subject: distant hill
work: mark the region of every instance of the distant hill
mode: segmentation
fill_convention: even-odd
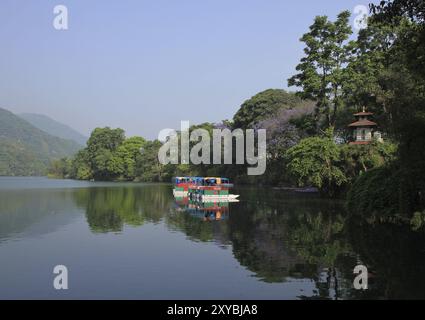
[[[73,155],[82,147],[74,141],[68,140],[53,136],[41,130],[9,111],[4,109],[0,108],[0,175],[10,175],[14,176],[31,175],[44,175],[51,160]]]
[[[61,138],[75,141],[82,146],[85,146],[88,138],[84,136],[80,133],[66,125],[52,119],[45,115],[28,113],[25,113],[17,115],[27,121],[37,128],[50,134],[51,135]]]

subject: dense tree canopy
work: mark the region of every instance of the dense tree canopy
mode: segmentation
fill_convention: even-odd
[[[254,124],[260,121],[273,116],[280,110],[285,109],[292,109],[304,103],[301,99],[294,94],[281,89],[270,89],[259,93],[250,99],[244,102],[233,118],[233,128],[243,128],[241,129],[253,128]]]
[[[370,109],[377,113],[387,134],[398,143],[398,153],[387,167],[365,173],[357,181],[350,192],[348,204],[351,212],[366,214],[394,215],[398,214],[411,216],[415,211],[423,211],[425,207],[425,168],[423,160],[425,156],[425,38],[424,2],[419,0],[395,1],[383,1],[378,5],[371,5],[373,14],[369,21],[368,28],[359,33],[357,57],[351,65],[353,78],[357,81],[352,83],[352,97],[366,102]]]
[[[123,129],[112,129],[108,127],[104,128],[96,128],[92,133],[87,143],[87,147],[79,151],[73,159],[62,159],[51,164],[50,172],[51,176],[73,178],[83,180],[119,180],[132,181],[136,180],[147,181],[162,181],[171,179],[172,173],[169,166],[164,166],[158,162],[158,151],[162,144],[158,141],[147,141],[141,137],[134,137],[126,138]]]
[[[341,150],[335,143],[333,139],[333,130],[328,130],[325,137],[312,137],[301,140],[297,145],[287,150],[285,156],[287,160],[287,169],[296,179],[299,186],[315,186],[323,193],[332,196],[336,195],[339,188],[347,182],[347,178],[339,166],[341,159]]]
[[[327,126],[335,126],[338,111],[343,105],[343,100],[342,95],[344,86],[348,80],[345,68],[346,64],[350,61],[353,44],[348,40],[352,32],[349,22],[350,14],[347,10],[337,16],[336,22],[329,21],[327,16],[317,16],[308,33],[304,34],[300,40],[306,44],[305,54],[300,63],[296,68],[299,73],[289,79],[289,85],[303,88],[298,94],[303,98],[315,100],[317,103],[317,114],[325,116],[325,122]]]

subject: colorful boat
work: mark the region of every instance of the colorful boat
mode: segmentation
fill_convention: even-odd
[[[192,200],[203,202],[214,201],[222,201],[235,202],[239,196],[230,194],[230,190],[233,186],[230,182],[228,178],[216,177],[178,177],[173,179],[175,186],[173,192],[174,196],[177,197],[188,196]]]
[[[191,177],[175,177],[174,179],[173,177],[174,189],[177,191],[188,191],[188,187],[190,182]]]
[[[179,197],[187,197],[189,188],[190,185],[193,184],[195,178],[193,177],[175,177],[174,179],[173,177],[173,182],[174,186],[173,193],[176,198]]]

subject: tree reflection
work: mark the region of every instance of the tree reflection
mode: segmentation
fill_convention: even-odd
[[[157,223],[163,218],[165,212],[167,212],[171,202],[171,197],[167,186],[163,185],[155,185],[157,186],[128,187],[128,186],[112,188],[96,188],[80,189],[74,193],[77,204],[85,209],[87,221],[90,227],[93,232],[117,232],[122,231],[124,225],[135,226],[141,226],[147,221]]]
[[[61,225],[70,221],[75,218],[78,214],[73,200],[72,191],[66,190],[59,190],[35,189],[33,190],[5,191],[0,192],[0,241],[7,239],[14,234],[31,232],[33,235],[38,234],[44,234],[58,229]],[[39,224],[38,228],[30,230],[34,224]]]
[[[376,298],[391,299],[425,299],[425,233],[423,229],[416,231],[411,230],[410,226],[396,223],[370,223],[365,220],[356,220],[352,219],[349,223],[348,233],[354,249],[362,258],[366,265],[371,267],[375,276],[373,279],[373,286],[370,291],[368,296]]]
[[[313,265],[317,271],[312,278],[316,284],[316,295],[309,298],[329,298],[340,299],[351,286],[350,281],[346,281],[344,274],[350,277],[349,274],[345,268],[346,261],[353,269],[356,264],[352,250],[346,239],[344,231],[346,217],[342,214],[330,211],[320,212],[309,212],[296,215],[289,223],[289,234],[288,236],[290,245],[307,264]]]
[[[183,232],[191,241],[210,242],[231,249],[236,260],[262,282],[279,283],[295,280],[312,281],[316,289],[312,295],[299,296],[303,299],[318,299],[425,298],[425,234],[423,230],[413,231],[409,225],[369,222],[358,217],[349,217],[344,211],[343,202],[322,200],[309,195],[303,196],[267,190],[249,189],[238,192],[243,195],[242,202],[225,206],[215,204],[195,205],[183,199],[174,201],[170,187],[165,185],[146,185],[142,186],[125,186],[110,188],[92,188],[75,190],[74,195],[75,202],[85,210],[88,224],[93,232],[120,232],[125,225],[140,226],[147,222],[156,223],[162,221],[172,230]],[[370,271],[369,290],[360,292],[353,287],[354,267],[360,264],[366,265]],[[220,211],[218,218],[215,209]]]
[[[234,255],[239,263],[255,273],[258,278],[266,282],[283,282],[289,277],[298,278],[303,277],[304,272],[309,272],[301,262],[302,262],[288,246],[286,241],[288,216],[279,211],[276,207],[250,202],[243,202],[235,206],[235,209],[230,212],[229,228],[230,232],[229,236],[232,242]]]

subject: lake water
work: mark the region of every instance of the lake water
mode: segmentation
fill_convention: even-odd
[[[196,205],[184,199],[174,199],[171,185],[162,184],[106,183],[82,182],[41,178],[16,178],[0,177],[0,298],[79,299],[101,298],[112,299],[339,299],[425,298],[425,239],[423,231],[413,231],[409,227],[386,224],[377,225],[349,218],[345,212],[343,202],[323,200],[313,195],[299,195],[271,189],[241,188],[234,191],[242,197],[240,203]],[[369,268],[369,289],[364,292],[353,289],[354,267],[360,263]],[[64,264],[68,269],[69,290],[55,290],[53,286],[53,267]]]

